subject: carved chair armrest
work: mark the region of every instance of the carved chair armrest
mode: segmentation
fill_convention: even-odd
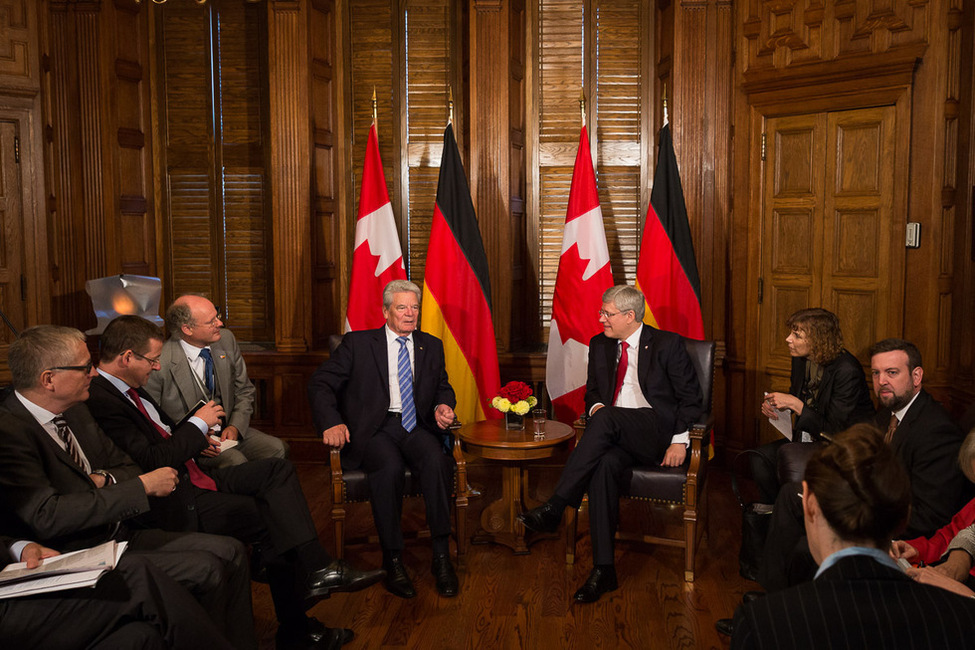
[[[456,490],[458,495],[469,496],[469,487],[467,481],[467,470],[466,466],[467,462],[462,449],[462,442],[459,436],[459,429],[462,427],[460,421],[456,417],[448,428],[453,438],[452,449],[452,453],[456,466]]]

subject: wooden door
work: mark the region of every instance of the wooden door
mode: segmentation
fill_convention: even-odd
[[[785,342],[787,317],[798,309],[821,306],[838,314],[847,348],[866,364],[869,345],[890,331],[889,323],[896,314],[892,304],[890,278],[902,276],[903,257],[891,253],[899,248],[893,245],[893,183],[895,160],[893,106],[772,118],[767,121],[763,200],[759,366],[765,374],[763,390],[788,390],[790,359]],[[775,435],[763,426],[762,439]]]
[[[20,330],[26,327],[26,308],[24,255],[24,223],[22,209],[22,187],[18,151],[18,123],[10,120],[0,120],[0,307],[13,326]],[[0,358],[6,368],[7,347],[15,338],[8,326],[0,322]],[[33,278],[32,281],[47,281],[47,278]]]

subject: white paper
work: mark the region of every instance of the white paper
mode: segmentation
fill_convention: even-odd
[[[75,588],[94,586],[102,575],[115,567],[127,547],[127,543],[110,541],[98,546],[44,559],[38,568],[27,570],[25,562],[10,564],[0,572],[0,582],[5,583],[0,588],[0,599],[57,591]]]
[[[210,439],[214,444],[218,445],[221,453],[238,445],[238,440],[228,439],[221,441],[220,436],[211,435]]]
[[[774,409],[778,419],[770,417],[769,421],[781,434],[784,437],[790,441],[793,441],[793,430],[791,412],[788,408]],[[767,391],[764,395],[768,395]]]

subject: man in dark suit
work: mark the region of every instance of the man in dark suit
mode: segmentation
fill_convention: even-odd
[[[215,401],[223,407],[225,413],[219,433],[220,440],[234,440],[238,445],[223,451],[207,449],[199,463],[204,466],[224,467],[262,458],[288,458],[288,445],[282,440],[249,426],[254,404],[255,388],[248,376],[245,362],[233,333],[223,327],[221,316],[212,302],[203,296],[184,295],[174,301],[165,314],[170,337],[163,346],[160,358],[160,371],[151,374],[145,390],[162,408],[171,419],[178,421],[201,399]]]
[[[449,502],[454,467],[452,458],[444,453],[441,436],[454,419],[455,395],[448,381],[442,342],[433,336],[417,331],[421,293],[417,285],[403,280],[390,282],[383,291],[383,312],[387,323],[380,329],[347,333],[333,356],[315,371],[308,389],[316,429],[322,432],[325,445],[342,449],[342,466],[352,469],[361,468],[368,474],[373,514],[382,548],[387,590],[398,596],[411,599],[416,593],[402,560],[403,539],[400,522],[401,518],[405,467],[409,467],[422,488],[433,545],[432,569],[439,594],[448,597],[456,596],[459,582],[449,558],[450,509]]]
[[[176,471],[169,467],[143,473],[96,425],[82,402],[88,397],[92,368],[84,334],[72,328],[43,325],[23,331],[7,352],[15,391],[0,406],[0,518],[4,532],[34,539],[48,547],[71,551],[113,539],[128,541],[128,554],[142,555],[194,594],[233,645],[242,648],[256,647],[253,629],[246,552],[241,543],[230,538],[199,533],[185,534],[144,528],[136,517],[149,511],[149,497],[164,497],[174,490],[178,479]]]
[[[956,460],[964,435],[952,421],[947,411],[922,388],[923,372],[920,353],[915,345],[901,339],[889,338],[871,346],[871,365],[874,389],[880,406],[875,422],[878,429],[885,433],[885,440],[910,476],[911,494],[911,513],[904,537],[930,536],[948,522],[961,505],[965,480]],[[787,483],[781,490],[773,511],[760,581],[769,592],[809,579],[815,569],[803,539],[802,504],[798,496],[799,483]]]
[[[735,649],[766,648],[818,649],[835,648],[936,649],[970,647],[975,623],[975,599],[962,597],[941,589],[912,581],[888,556],[890,539],[904,529],[912,497],[908,477],[892,450],[871,425],[859,424],[836,436],[834,443],[817,451],[808,463],[802,487],[803,520],[812,555],[819,567],[814,580],[758,598],[738,609],[731,646]]]
[[[101,577],[93,589],[78,589],[0,600],[0,637],[8,646],[21,649],[40,648],[47,650],[68,649],[81,647],[108,650],[164,650],[168,648],[204,647],[219,650],[233,648],[189,593],[144,557],[136,554],[124,554],[115,569]],[[56,556],[58,552],[35,543],[0,536],[0,569],[9,564],[11,557],[16,557],[30,569],[38,567],[45,558]]]
[[[304,614],[308,605],[332,592],[359,590],[380,580],[382,571],[360,572],[341,560],[333,561],[319,542],[316,529],[291,462],[273,457],[221,468],[201,469],[193,458],[208,445],[207,434],[223,410],[212,401],[198,410],[192,417],[177,427],[142,388],[157,368],[164,335],[156,325],[137,316],[119,316],[106,327],[100,341],[102,354],[97,376],[92,380],[88,407],[105,432],[144,469],[178,468],[183,476],[171,498],[152,504],[164,527],[175,530],[192,530],[229,535],[259,548],[267,573],[278,621],[277,647],[336,647],[351,639],[351,630],[329,630]]]
[[[594,563],[590,576],[574,597],[577,602],[595,602],[604,593],[617,589],[613,541],[619,518],[619,484],[623,471],[634,464],[680,466],[685,462],[689,428],[702,413],[702,394],[693,365],[681,337],[643,324],[645,306],[643,293],[631,287],[618,285],[604,292],[600,320],[605,330],[590,341],[586,397],[586,406],[589,417],[584,435],[569,458],[551,499],[545,504],[518,516],[524,525],[539,532],[552,532],[559,526],[565,506],[578,508],[585,492],[589,492],[589,507]]]

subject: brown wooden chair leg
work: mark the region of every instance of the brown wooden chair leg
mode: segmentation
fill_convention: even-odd
[[[576,508],[568,507],[566,517],[565,531],[566,565],[574,565],[576,550],[578,510]]]
[[[685,543],[685,582],[694,582],[695,555],[696,551],[697,521],[697,512],[689,509],[684,511]]]

